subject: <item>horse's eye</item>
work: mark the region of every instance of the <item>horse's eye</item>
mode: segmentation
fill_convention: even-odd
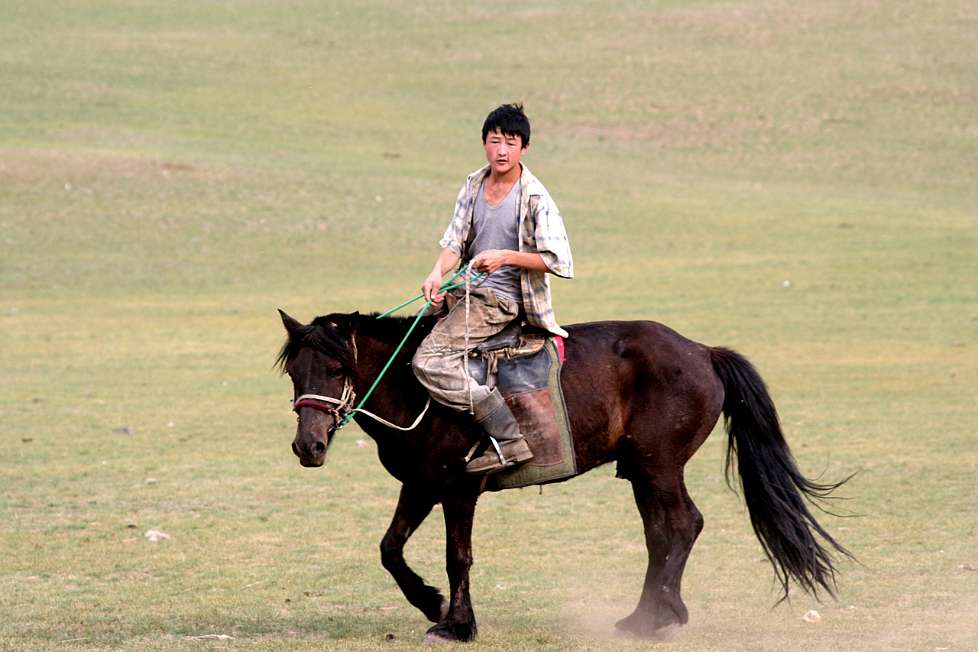
[[[332,368],[327,371],[328,375],[333,378],[339,378],[343,375],[343,371],[342,367],[338,367]]]

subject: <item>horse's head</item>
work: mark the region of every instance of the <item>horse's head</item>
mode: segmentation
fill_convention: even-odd
[[[327,449],[335,432],[347,410],[352,409],[356,359],[353,337],[358,314],[318,317],[310,324],[304,325],[280,310],[280,314],[288,336],[277,360],[282,370],[290,376],[294,389],[294,409],[299,419],[292,449],[304,467],[318,467],[324,464]]]

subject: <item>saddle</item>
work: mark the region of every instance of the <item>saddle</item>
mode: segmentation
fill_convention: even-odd
[[[498,333],[483,341],[470,352],[468,362],[469,370],[473,377],[481,383],[492,387],[497,385],[498,364],[501,359],[513,361],[520,360],[537,353],[544,348],[550,333],[542,329],[514,320]],[[526,362],[519,362],[512,365],[506,365],[508,371],[525,366]]]
[[[489,476],[486,489],[497,490],[554,481],[576,474],[576,460],[560,380],[560,367],[563,360],[563,338],[516,320],[495,335],[482,342],[470,352],[467,362],[471,375],[482,384],[497,388],[512,411],[535,457],[527,463],[514,469]]]

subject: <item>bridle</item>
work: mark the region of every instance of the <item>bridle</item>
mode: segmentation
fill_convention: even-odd
[[[417,427],[429,409],[431,401],[429,396],[422,411],[410,426],[402,427],[392,423],[360,407],[353,407],[356,397],[352,382],[349,376],[345,376],[343,389],[340,398],[336,398],[317,394],[303,394],[293,400],[293,409],[297,414],[300,408],[309,407],[333,416],[334,424],[327,433],[327,438],[331,437],[333,433],[347,424],[354,413],[361,413],[388,427],[402,431],[409,431]]]
[[[345,418],[354,411],[353,404],[356,399],[356,394],[349,376],[345,376],[342,393],[339,399],[317,394],[304,394],[294,399],[293,404],[293,409],[298,415],[300,408],[309,407],[330,415],[334,418],[334,425],[329,431],[328,436],[344,425]]]

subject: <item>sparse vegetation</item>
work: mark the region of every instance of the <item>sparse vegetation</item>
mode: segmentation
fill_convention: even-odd
[[[655,318],[704,343],[736,347],[757,365],[772,389],[794,452],[805,472],[834,481],[856,471],[837,507],[852,516],[823,522],[862,562],[842,565],[838,601],[819,605],[802,595],[772,611],[777,592],[740,500],[723,486],[721,439],[716,433],[688,467],[690,491],[707,520],[684,577],[692,624],[671,650],[962,650],[978,648],[978,458],[976,448],[978,365],[978,70],[975,3],[724,3],[536,2],[512,7],[373,2],[155,3],[0,2],[0,609],[0,647],[7,649],[407,649],[420,644],[426,624],[380,567],[377,548],[398,491],[354,425],[343,431],[322,471],[301,470],[291,454],[290,384],[271,369],[283,336],[276,306],[306,320],[333,310],[383,310],[418,291],[463,175],[480,164],[479,129],[484,114],[500,101],[523,100],[535,127],[528,163],[555,194],[574,242],[578,279],[555,283],[558,315],[565,321]],[[648,644],[612,638],[612,624],[636,603],[644,569],[641,527],[628,488],[608,467],[564,485],[486,496],[477,515],[473,593],[482,636],[470,649],[648,649]],[[434,514],[408,546],[409,563],[444,587],[441,516]],[[143,535],[155,527],[172,538],[152,544]],[[188,639],[210,633],[235,637],[225,642]],[[801,620],[817,607],[820,623]]]

